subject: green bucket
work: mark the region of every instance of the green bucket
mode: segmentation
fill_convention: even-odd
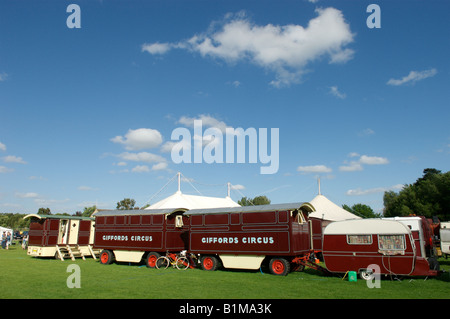
[[[357,275],[356,271],[349,271],[348,274],[348,281],[351,282],[356,282],[357,280]]]

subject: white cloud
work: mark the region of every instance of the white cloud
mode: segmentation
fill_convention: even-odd
[[[11,155],[3,157],[3,161],[7,163],[15,163],[26,164],[26,162],[21,158],[23,157],[12,156],[14,155]]]
[[[0,82],[5,81],[7,79],[8,75],[9,74],[7,74],[3,72],[4,73],[0,73]]]
[[[231,189],[240,190],[246,189],[245,188],[245,186],[238,184],[234,185],[231,185]]]
[[[130,129],[126,134],[125,137],[121,136],[116,136],[110,140],[115,143],[123,144],[127,150],[138,150],[152,148],[159,146],[162,142],[162,136],[160,132],[156,130],[152,129],[144,128],[140,128],[135,130]]]
[[[359,196],[377,193],[381,193],[386,191],[395,190],[400,190],[404,187],[403,186],[402,184],[398,184],[390,187],[382,187],[374,188],[363,190],[361,188],[353,189],[347,191],[346,194],[350,196]]]
[[[329,93],[334,96],[338,98],[343,99],[346,97],[346,94],[339,91],[337,86],[332,86],[331,88],[330,86],[330,90]]]
[[[356,157],[360,156],[360,158],[356,161],[344,162],[345,165],[339,167],[339,170],[344,172],[361,171],[363,170],[363,165],[384,165],[389,163],[389,159],[382,157],[371,156],[363,155],[361,156],[357,153],[353,152],[349,154],[349,157]]]
[[[205,114],[201,114],[196,117],[192,117],[182,116],[177,122],[178,124],[182,124],[188,127],[194,128],[194,121],[196,120],[200,120],[203,122],[201,123],[203,128],[208,127],[213,127],[218,129],[222,132],[225,133],[226,128],[228,127],[225,122],[219,120],[209,115]]]
[[[168,166],[169,165],[165,162],[161,162],[156,164],[155,163],[152,167],[152,170],[163,170],[167,168]]]
[[[15,169],[8,168],[4,166],[0,166],[0,173],[7,173],[15,171],[13,170]]]
[[[410,73],[406,76],[400,79],[395,79],[391,78],[387,83],[388,85],[392,85],[397,86],[402,85],[406,83],[410,83],[413,84],[418,81],[431,77],[435,76],[437,74],[437,70],[434,68],[431,69],[422,71],[410,71]]]
[[[360,158],[360,162],[361,164],[374,165],[381,165],[388,164],[389,162],[387,158],[382,157],[370,156],[362,155]]]
[[[151,54],[164,54],[171,49],[172,46],[168,43],[155,43],[151,44],[143,44],[142,47],[142,52],[147,52]]]
[[[94,191],[98,190],[98,188],[94,188],[89,186],[80,186],[79,185],[78,190],[85,191]]]
[[[312,166],[299,166],[297,169],[297,171],[305,173],[328,173],[332,171],[332,169],[324,165],[314,165]]]
[[[6,145],[0,142],[0,150],[5,151],[6,151]]]
[[[348,165],[340,166],[339,169],[341,171],[348,172],[355,171],[359,171],[363,170],[363,169],[362,165],[358,162],[354,161],[351,161]]]
[[[144,44],[141,50],[154,54],[162,54],[168,52],[172,48],[179,48],[198,53],[203,57],[209,57],[221,59],[234,64],[239,61],[249,61],[254,64],[273,71],[277,78],[270,83],[277,87],[299,82],[301,76],[304,72],[307,64],[324,57],[328,57],[330,63],[344,63],[352,58],[354,51],[344,46],[352,42],[354,36],[351,32],[349,24],[345,20],[341,11],[331,7],[324,9],[320,8],[315,10],[317,16],[309,21],[306,27],[299,25],[291,24],[282,26],[270,24],[264,25],[257,25],[247,19],[243,11],[236,14],[227,14],[221,23],[213,22],[206,32],[194,35],[190,39],[177,43],[162,43]]]
[[[234,87],[238,88],[236,87],[239,87],[241,84],[241,82],[237,80],[236,80],[231,83]]]
[[[149,172],[150,170],[148,166],[146,165],[138,165],[132,169],[132,172],[137,173]]]
[[[167,161],[162,156],[147,152],[132,153],[128,152],[125,152],[118,155],[121,159],[128,161],[143,162],[149,163],[158,162],[162,162]],[[119,166],[123,166],[125,165],[121,165]]]

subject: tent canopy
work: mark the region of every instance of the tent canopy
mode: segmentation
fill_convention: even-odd
[[[355,215],[340,207],[331,201],[323,195],[319,194],[310,202],[315,208],[315,212],[313,212],[308,216],[311,217],[331,221],[339,221],[353,219],[361,219],[361,217]]]
[[[215,208],[224,207],[240,207],[240,205],[232,200],[230,197],[221,198],[219,197],[209,197],[183,194],[181,191],[177,191],[172,195],[146,208],[146,210],[153,209],[179,208],[183,208],[188,210],[193,209]]]

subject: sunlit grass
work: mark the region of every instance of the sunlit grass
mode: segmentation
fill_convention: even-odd
[[[102,265],[92,258],[63,261],[52,259],[40,259],[27,256],[26,251],[14,246],[9,250],[0,250],[0,298],[91,298],[172,299],[201,299],[205,298],[224,299],[267,299],[328,298],[400,298],[404,299],[425,298],[450,298],[449,272],[437,278],[404,278],[400,280],[392,280],[388,277],[382,280],[380,289],[368,288],[365,281],[350,282],[338,276],[327,277],[312,269],[307,269],[303,272],[294,272],[285,277],[274,276],[261,271],[221,270],[210,272],[194,269],[182,271],[175,269],[160,270],[147,268],[142,265],[125,263],[106,265]],[[67,279],[71,273],[66,270],[69,264],[76,264],[80,266],[81,276],[81,288],[67,288]],[[450,260],[440,259],[441,269],[450,270]]]

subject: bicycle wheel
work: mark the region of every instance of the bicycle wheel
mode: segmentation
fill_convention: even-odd
[[[189,266],[189,262],[187,258],[185,257],[178,257],[176,261],[176,267],[180,270],[186,270]]]
[[[160,256],[156,261],[155,265],[157,269],[167,269],[170,264],[170,260],[166,257],[164,256]]]

